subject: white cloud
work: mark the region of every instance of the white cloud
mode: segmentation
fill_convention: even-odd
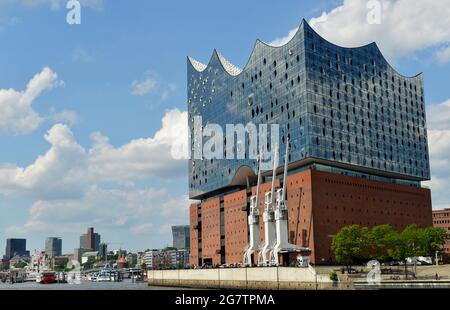
[[[135,96],[140,96],[151,95],[153,100],[152,104],[153,106],[163,102],[167,100],[173,92],[174,93],[177,89],[176,84],[172,83],[166,83],[161,80],[158,75],[149,70],[145,72],[145,73],[143,78],[132,81],[131,86],[131,94]]]
[[[429,128],[435,130],[441,129],[445,130],[446,129],[450,129],[450,98],[444,102],[439,104],[437,104],[428,106],[427,111],[427,123]]]
[[[78,114],[74,111],[65,109],[59,112],[56,112],[53,108],[50,115],[46,118],[49,120],[54,123],[61,123],[66,124],[70,126],[72,126],[78,123],[79,119]]]
[[[56,124],[50,129],[45,136],[46,141],[50,144],[50,149],[44,154],[38,157],[35,162],[25,167],[21,167],[14,165],[0,164],[0,194],[9,195],[29,196],[39,199],[49,199],[79,197],[92,185],[103,184],[120,184],[153,178],[167,180],[185,177],[187,173],[187,165],[185,160],[175,160],[171,155],[172,149],[180,140],[187,131],[187,113],[176,109],[166,112],[162,120],[162,127],[153,137],[136,139],[118,147],[111,146],[108,138],[100,133],[94,133],[91,137],[93,143],[91,149],[86,149],[78,143],[68,125]]]
[[[166,207],[166,201],[171,199],[167,190],[150,188],[132,190],[110,189],[102,189],[92,185],[80,199],[44,200],[40,200],[34,203],[29,212],[29,219],[21,226],[11,226],[6,229],[7,234],[13,234],[18,232],[27,233],[41,231],[57,233],[75,233],[81,231],[88,226],[94,226],[104,229],[122,229],[130,231],[133,235],[140,235],[148,233],[155,229],[159,231],[166,225],[161,223],[168,220],[184,223],[188,222],[188,209],[189,201],[179,200],[179,204],[174,208],[178,212],[162,212]]]
[[[50,149],[25,168],[9,164],[0,164],[0,195],[11,197],[28,197],[35,201],[30,210],[29,217],[24,224],[7,227],[5,231],[8,235],[21,235],[32,232],[73,233],[81,231],[88,225],[110,230],[123,229],[135,235],[141,235],[154,231],[159,232],[165,229],[167,222],[184,223],[188,222],[188,208],[190,201],[187,196],[173,196],[169,190],[152,187],[135,188],[134,183],[143,180],[158,179],[159,182],[168,182],[172,179],[184,178],[187,174],[187,165],[185,160],[174,160],[170,155],[172,144],[178,140],[183,131],[187,132],[187,113],[176,109],[166,112],[162,120],[162,127],[153,137],[133,140],[126,144],[116,148],[111,145],[107,137],[99,133],[95,133],[91,136],[93,143],[91,149],[86,149],[80,145],[67,125],[55,124],[44,137],[50,145]]]
[[[131,232],[136,235],[141,235],[146,234],[152,231],[154,226],[152,223],[146,223],[138,225],[137,225],[131,228]]]
[[[155,89],[156,85],[156,80],[153,78],[149,77],[141,81],[135,80],[132,82],[132,95],[141,96],[142,96],[149,93],[150,92]]]
[[[29,133],[37,129],[44,119],[33,109],[32,105],[35,99],[39,97],[43,91],[52,89],[64,83],[58,79],[58,75],[48,67],[45,67],[42,71],[34,76],[28,83],[25,90],[21,91],[18,91],[14,89],[0,89],[0,131],[9,132],[16,134],[24,134]]]
[[[327,12],[323,12],[321,16],[311,19],[309,23],[321,36],[336,44],[349,47],[360,46],[375,41],[379,46],[383,54],[390,60],[394,60],[401,56],[409,55],[427,48],[434,48],[450,42],[450,7],[447,0],[437,0],[433,1],[423,0],[412,1],[408,0],[380,0],[381,6],[381,24],[369,24],[367,17],[370,11],[367,7],[368,0],[345,0],[343,4]],[[291,30],[288,36],[276,39],[274,43],[278,45],[288,41],[295,31]]]
[[[158,230],[158,233],[162,235],[166,235],[170,233],[171,232],[171,228],[172,224],[167,223],[165,224],[160,226]]]
[[[450,60],[450,44],[449,46],[445,46],[438,50],[435,54],[435,55],[437,59],[440,63],[448,63]]]
[[[298,29],[299,28],[295,28],[291,30],[290,30],[287,36],[277,38],[269,43],[270,45],[275,46],[280,46],[284,45],[292,39],[296,33]]]
[[[424,183],[431,187],[433,199],[433,207],[436,209],[450,204],[450,197],[448,193],[448,188],[450,188],[450,99],[442,103],[427,107],[428,137],[430,158],[431,174],[431,181]]]

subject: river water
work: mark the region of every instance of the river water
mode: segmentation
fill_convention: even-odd
[[[13,284],[5,283],[0,283],[0,290],[177,290],[181,288],[162,287],[148,286],[147,282],[139,283],[133,283],[130,279],[126,279],[121,282],[94,282],[84,281],[79,284],[40,284],[35,282],[17,283]]]

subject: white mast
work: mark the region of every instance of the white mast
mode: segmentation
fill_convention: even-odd
[[[276,205],[275,213],[276,229],[276,233],[277,239],[276,244],[271,254],[271,264],[276,265],[280,265],[279,259],[279,255],[280,251],[288,251],[295,252],[299,250],[299,247],[288,242],[288,220],[287,195],[287,175],[288,169],[289,147],[289,138],[286,143],[286,149],[284,170],[283,183],[283,187],[277,190]]]
[[[273,167],[272,182],[271,191],[265,194],[265,209],[263,215],[264,226],[265,236],[265,241],[263,249],[259,252],[258,265],[263,266],[269,265],[270,258],[268,257],[270,253],[273,249],[276,243],[276,229],[274,219],[275,189],[276,170],[278,163],[278,155],[279,147],[277,143],[273,155]]]
[[[258,165],[258,172],[257,181],[256,194],[250,198],[250,210],[248,218],[249,232],[249,244],[247,249],[244,255],[244,266],[252,266],[252,254],[259,249],[259,194],[261,179],[261,171],[262,153],[261,151],[257,159]]]

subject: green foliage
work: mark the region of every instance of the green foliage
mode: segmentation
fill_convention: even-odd
[[[14,264],[14,268],[21,269],[25,268],[28,264],[26,262],[22,261],[21,261],[19,262],[18,262]]]
[[[330,280],[334,282],[337,282],[338,281],[338,277],[337,273],[333,271],[333,273],[332,271],[329,275]]]
[[[92,268],[95,262],[96,262],[96,258],[93,256],[89,256],[87,262],[86,262],[83,264],[82,264],[85,269]]]
[[[59,262],[59,263],[55,265],[53,269],[54,269],[54,271],[58,272],[62,272],[66,271],[67,267],[66,269],[67,263],[65,262]]]
[[[1,265],[0,267],[0,271],[5,271],[9,270],[9,266],[7,265]]]
[[[357,261],[366,258],[368,253],[370,243],[369,232],[366,227],[362,227],[358,225],[352,225],[344,227],[338,232],[333,240],[332,244],[332,248],[336,256],[336,260],[340,263],[347,265],[352,265]]]
[[[441,227],[429,227],[424,229],[423,230],[423,252],[428,256],[434,256],[436,252],[441,250],[446,241],[447,237],[446,230]]]
[[[375,226],[371,229],[369,234],[370,250],[369,254],[370,258],[372,258],[382,262],[392,259],[391,254],[395,246],[396,235],[396,231],[388,224],[381,225]]]
[[[364,259],[375,259],[382,262],[393,259],[405,262],[408,257],[425,256],[433,256],[435,252],[440,250],[445,242],[447,236],[445,229],[433,227],[420,228],[415,225],[410,225],[400,232],[395,231],[390,225],[384,225],[374,226],[370,231],[358,225],[354,225],[343,227],[336,235],[333,241],[332,248],[335,254],[337,262],[347,265],[351,265],[357,261]]]
[[[177,250],[177,248],[168,246],[166,247],[161,251],[166,251]]]
[[[407,226],[402,232],[396,234],[394,238],[394,244],[395,246],[391,253],[393,258],[397,260],[404,261],[409,257],[421,256],[424,255],[423,250],[423,243],[424,241],[422,231],[415,224]]]

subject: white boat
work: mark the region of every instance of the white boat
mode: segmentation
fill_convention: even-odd
[[[88,275],[88,277],[87,277],[89,281],[93,282],[97,282],[97,273],[92,274]]]
[[[25,281],[28,282],[37,282],[38,278],[40,277],[40,273],[38,272],[33,271],[29,271],[26,273],[26,277]]]
[[[111,268],[110,265],[106,264],[100,271],[100,272],[88,276],[88,279],[93,282],[115,282],[120,280],[119,273],[118,271]]]

